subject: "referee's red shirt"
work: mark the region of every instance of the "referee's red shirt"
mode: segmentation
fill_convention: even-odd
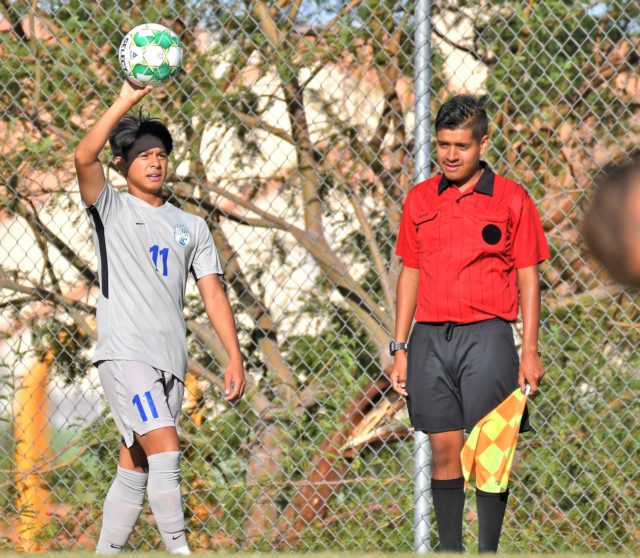
[[[420,269],[416,314],[416,320],[422,322],[446,322],[467,323],[499,317],[512,322],[517,319],[518,303],[517,269],[535,265],[550,257],[549,250],[535,205],[523,187],[501,176],[495,175],[483,161],[484,172],[475,187],[462,194],[441,174],[416,185],[407,195],[402,216],[396,252],[406,266]]]

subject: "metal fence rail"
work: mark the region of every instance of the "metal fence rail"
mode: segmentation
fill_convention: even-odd
[[[144,109],[169,123],[177,144],[166,189],[170,202],[206,218],[219,250],[251,380],[245,400],[233,407],[222,403],[220,381],[225,354],[209,327],[191,284],[186,311],[191,355],[181,436],[184,450],[183,481],[190,540],[196,549],[409,550],[413,547],[412,437],[403,403],[391,392],[383,370],[391,364],[385,350],[393,327],[394,286],[400,262],[393,255],[403,198],[413,182],[416,59],[414,2],[382,1],[186,2],[4,2],[0,10],[0,307],[0,544],[30,548],[92,547],[97,537],[103,499],[115,469],[117,432],[105,409],[90,357],[95,338],[96,263],[73,172],[73,150],[79,138],[116,96],[121,78],[115,53],[124,34],[137,23],[154,20],[174,28],[186,46],[185,70],[173,83],[145,98]],[[554,258],[543,266],[542,351],[548,375],[531,417],[537,433],[521,438],[502,550],[631,552],[640,538],[638,462],[638,299],[612,284],[583,251],[579,231],[582,208],[590,193],[591,180],[606,163],[623,158],[640,140],[639,6],[634,2],[468,2],[432,1],[429,97],[432,111],[452,92],[484,93],[492,122],[491,166],[526,186],[538,203]],[[145,514],[131,540],[136,549],[161,545],[151,519]],[[468,548],[475,547],[475,505],[470,497],[465,536]],[[123,185],[105,152],[103,161],[114,184]]]

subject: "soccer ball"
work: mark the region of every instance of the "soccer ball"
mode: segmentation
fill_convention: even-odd
[[[145,23],[134,28],[125,36],[119,48],[119,58],[121,66],[130,81],[139,86],[158,86],[166,83],[176,76],[180,70],[182,59],[182,47],[179,37],[171,30],[161,25],[152,23]]]

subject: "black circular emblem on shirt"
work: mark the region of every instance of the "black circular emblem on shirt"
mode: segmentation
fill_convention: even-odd
[[[482,231],[482,235],[483,239],[487,244],[494,245],[500,241],[502,234],[501,230],[496,225],[490,224],[484,227]]]

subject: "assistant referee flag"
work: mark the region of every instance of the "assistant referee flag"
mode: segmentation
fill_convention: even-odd
[[[461,452],[463,474],[467,484],[474,481],[477,488],[487,493],[503,493],[507,491],[509,478],[521,421],[524,412],[529,391],[528,385],[524,394],[519,388],[509,395],[500,405],[490,412],[474,426]]]

